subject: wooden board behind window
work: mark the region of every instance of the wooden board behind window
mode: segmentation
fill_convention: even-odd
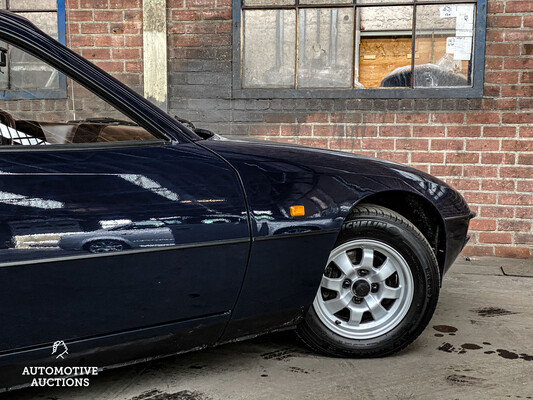
[[[388,74],[397,68],[411,65],[412,42],[410,37],[370,37],[361,39],[360,49],[359,72],[359,82],[367,88],[375,88],[379,87],[382,79]],[[415,64],[418,65],[429,63],[435,63],[446,53],[446,36],[441,36],[435,37],[426,36],[417,38],[415,57]],[[462,61],[462,71],[465,76],[468,69],[468,61]]]

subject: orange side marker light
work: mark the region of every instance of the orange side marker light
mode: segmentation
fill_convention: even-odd
[[[305,207],[301,205],[297,205],[295,206],[291,206],[290,209],[290,215],[293,217],[298,217],[305,216]]]

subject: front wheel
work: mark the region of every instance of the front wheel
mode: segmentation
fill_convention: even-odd
[[[388,355],[400,350],[415,340],[427,325],[436,307],[439,291],[439,270],[435,256],[428,242],[414,225],[397,213],[383,207],[371,205],[359,205],[353,211],[350,218],[343,224],[341,233],[335,247],[330,254],[316,297],[305,318],[298,328],[299,337],[312,348],[327,355],[350,357],[374,357]]]

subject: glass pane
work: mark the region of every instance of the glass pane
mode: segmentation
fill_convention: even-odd
[[[43,31],[57,40],[58,36],[58,28],[57,13],[53,12],[42,12],[44,13],[36,12],[30,13],[19,13],[17,14],[28,19]]]
[[[273,88],[280,87],[294,87],[295,79],[295,52],[296,33],[295,29],[296,19],[296,10],[245,10],[243,18],[244,31],[243,40],[243,86],[248,88],[259,87]]]
[[[394,7],[369,7],[360,9],[360,19],[361,33],[359,51],[359,66],[356,78],[356,85],[361,85],[368,88],[391,87],[411,87],[412,22],[413,6],[396,6]]]
[[[155,138],[148,131],[134,123],[108,103],[73,81],[68,80],[67,99],[33,99],[36,90],[48,90],[57,88],[59,71],[49,65],[35,59],[24,51],[11,45],[6,45],[8,49],[8,58],[11,62],[9,73],[2,74],[3,80],[7,75],[7,81],[2,81],[5,91],[0,93],[9,98],[10,91],[15,91],[25,100],[0,100],[0,146],[40,145],[129,141],[136,140],[151,140]]]
[[[293,5],[295,4],[295,0],[243,0],[243,5],[246,6],[266,6],[273,5],[271,6],[282,5]]]
[[[329,8],[327,9],[301,9],[299,16],[298,87],[329,87],[334,88],[351,87],[352,73],[353,35],[354,25],[352,8]]]
[[[351,0],[300,0],[298,4],[315,4],[322,5],[341,4],[351,4],[354,2]]]
[[[433,5],[417,6],[416,41],[414,83],[416,87],[440,87],[471,86],[472,66],[472,54],[473,50],[475,6],[471,4],[451,4],[449,5]]]
[[[402,3],[413,4],[415,0],[356,0],[357,5],[358,4],[374,4],[393,3]],[[437,0],[435,1],[440,1],[438,0]]]
[[[10,0],[10,9],[13,10],[57,10],[57,0],[40,0],[37,2],[34,0]]]

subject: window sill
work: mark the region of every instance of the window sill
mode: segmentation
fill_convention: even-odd
[[[233,89],[232,96],[235,99],[261,99],[284,98],[323,98],[348,99],[352,98],[365,99],[390,99],[443,98],[450,99],[479,98],[483,98],[483,88],[421,88],[417,89],[405,88],[363,89],[264,89],[260,88],[242,89]]]

